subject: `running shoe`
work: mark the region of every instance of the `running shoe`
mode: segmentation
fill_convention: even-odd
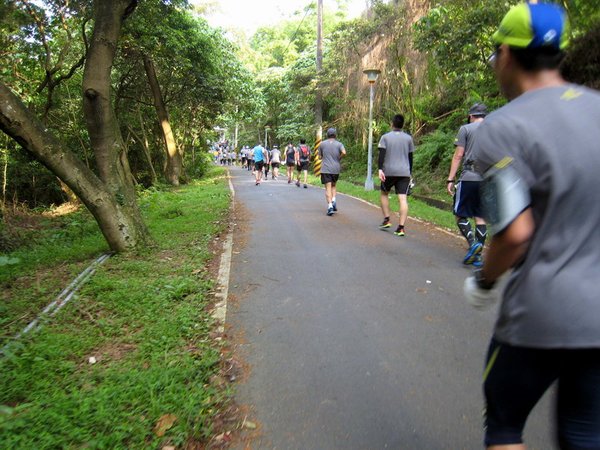
[[[401,236],[405,236],[405,232],[403,227],[398,226],[398,228],[394,231],[394,235]]]
[[[483,260],[480,253],[479,255],[476,255],[474,260],[473,260],[472,264],[474,267],[479,268],[483,266]]]
[[[379,228],[383,230],[391,228],[391,223],[389,219],[384,219],[384,220],[379,226]]]
[[[256,181],[255,185],[258,186],[260,183],[260,181]]]
[[[304,188],[306,189],[307,188],[307,184],[304,184]]]
[[[300,187],[300,182],[298,181],[300,180],[296,181],[296,183],[295,183],[297,187]]]
[[[471,246],[465,256],[463,260],[463,264],[468,265],[468,264],[472,264],[475,259],[477,255],[479,255],[482,251],[483,246],[480,242],[476,241]]]
[[[332,216],[334,213],[334,209],[331,207],[330,206],[327,210],[327,214],[328,216]]]
[[[288,184],[291,184],[291,181],[293,180],[289,179],[288,180]]]
[[[332,202],[333,208],[333,210],[337,212],[337,206],[336,201],[334,201]]]

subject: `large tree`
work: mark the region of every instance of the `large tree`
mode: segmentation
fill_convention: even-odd
[[[94,31],[87,51],[83,82],[84,115],[98,170],[98,176],[52,134],[42,123],[4,83],[0,81],[0,128],[15,140],[75,192],[95,217],[111,249],[115,251],[123,251],[143,243],[147,238],[147,231],[138,208],[124,144],[111,101],[110,79],[112,66],[123,21],[133,12],[137,5],[137,0],[95,0],[94,5]]]

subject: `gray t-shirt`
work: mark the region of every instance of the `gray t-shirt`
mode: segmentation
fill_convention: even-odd
[[[344,147],[342,143],[334,139],[328,139],[321,142],[319,149],[319,155],[322,159],[321,169],[321,173],[330,174],[339,174],[341,169],[340,161]]]
[[[514,270],[505,289],[494,336],[500,341],[514,345],[538,348],[600,348],[600,190],[597,185],[600,172],[600,92],[574,85],[567,85],[529,91],[487,117],[476,132],[473,149],[476,169],[481,173],[506,157],[512,158],[512,165],[529,188],[535,231],[524,259]]]
[[[386,150],[383,165],[383,171],[386,176],[405,177],[411,176],[410,169],[409,156],[414,150],[414,144],[411,136],[404,132],[394,130],[383,135],[380,140],[378,147]]]
[[[478,121],[479,122],[474,122],[461,126],[455,140],[455,146],[460,146],[464,148],[464,153],[462,163],[462,172],[459,178],[460,181],[481,181],[481,176],[475,170],[473,166],[473,135],[482,122]]]
[[[272,149],[271,152],[270,161],[276,163],[280,163],[280,157],[281,153],[279,149]]]

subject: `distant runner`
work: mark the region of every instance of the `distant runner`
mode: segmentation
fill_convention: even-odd
[[[270,159],[272,172],[272,179],[277,181],[279,173],[279,168],[281,160],[280,158],[281,152],[276,144],[273,148],[271,151]]]
[[[311,150],[309,146],[306,143],[305,139],[301,139],[300,144],[297,149],[298,156],[297,177],[296,186],[300,188],[300,177],[302,172],[304,175],[304,188],[307,188],[307,181],[309,162],[310,162]]]
[[[329,128],[327,131],[327,139],[322,142],[319,148],[319,155],[322,160],[321,171],[321,181],[325,188],[325,192],[327,204],[327,215],[332,216],[337,211],[336,196],[336,184],[338,180],[341,169],[340,159],[347,153],[342,143],[336,140],[337,133],[335,128]]]
[[[378,172],[381,183],[380,197],[381,207],[384,219],[379,228],[384,230],[391,227],[390,216],[389,194],[394,187],[399,203],[399,224],[394,234],[398,236],[405,236],[405,224],[408,214],[408,204],[407,197],[410,185],[412,169],[414,145],[412,137],[403,131],[404,117],[401,113],[393,116],[392,125],[392,130],[381,137],[379,144]]]
[[[296,166],[297,162],[297,153],[295,147],[289,142],[285,149],[285,161],[287,173],[288,180],[288,184],[292,183],[294,167]]]
[[[263,174],[263,168],[265,163],[266,155],[266,151],[259,142],[259,144],[253,148],[254,171],[256,180],[256,185],[259,185],[261,183]]]

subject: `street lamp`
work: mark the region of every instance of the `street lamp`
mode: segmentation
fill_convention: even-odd
[[[372,175],[372,143],[373,137],[372,118],[372,114],[374,98],[374,85],[381,71],[376,69],[367,69],[362,72],[367,75],[367,79],[369,83],[370,87],[369,116],[369,129],[368,152],[368,160],[367,177],[365,183],[365,190],[370,191],[374,189],[374,185]]]

